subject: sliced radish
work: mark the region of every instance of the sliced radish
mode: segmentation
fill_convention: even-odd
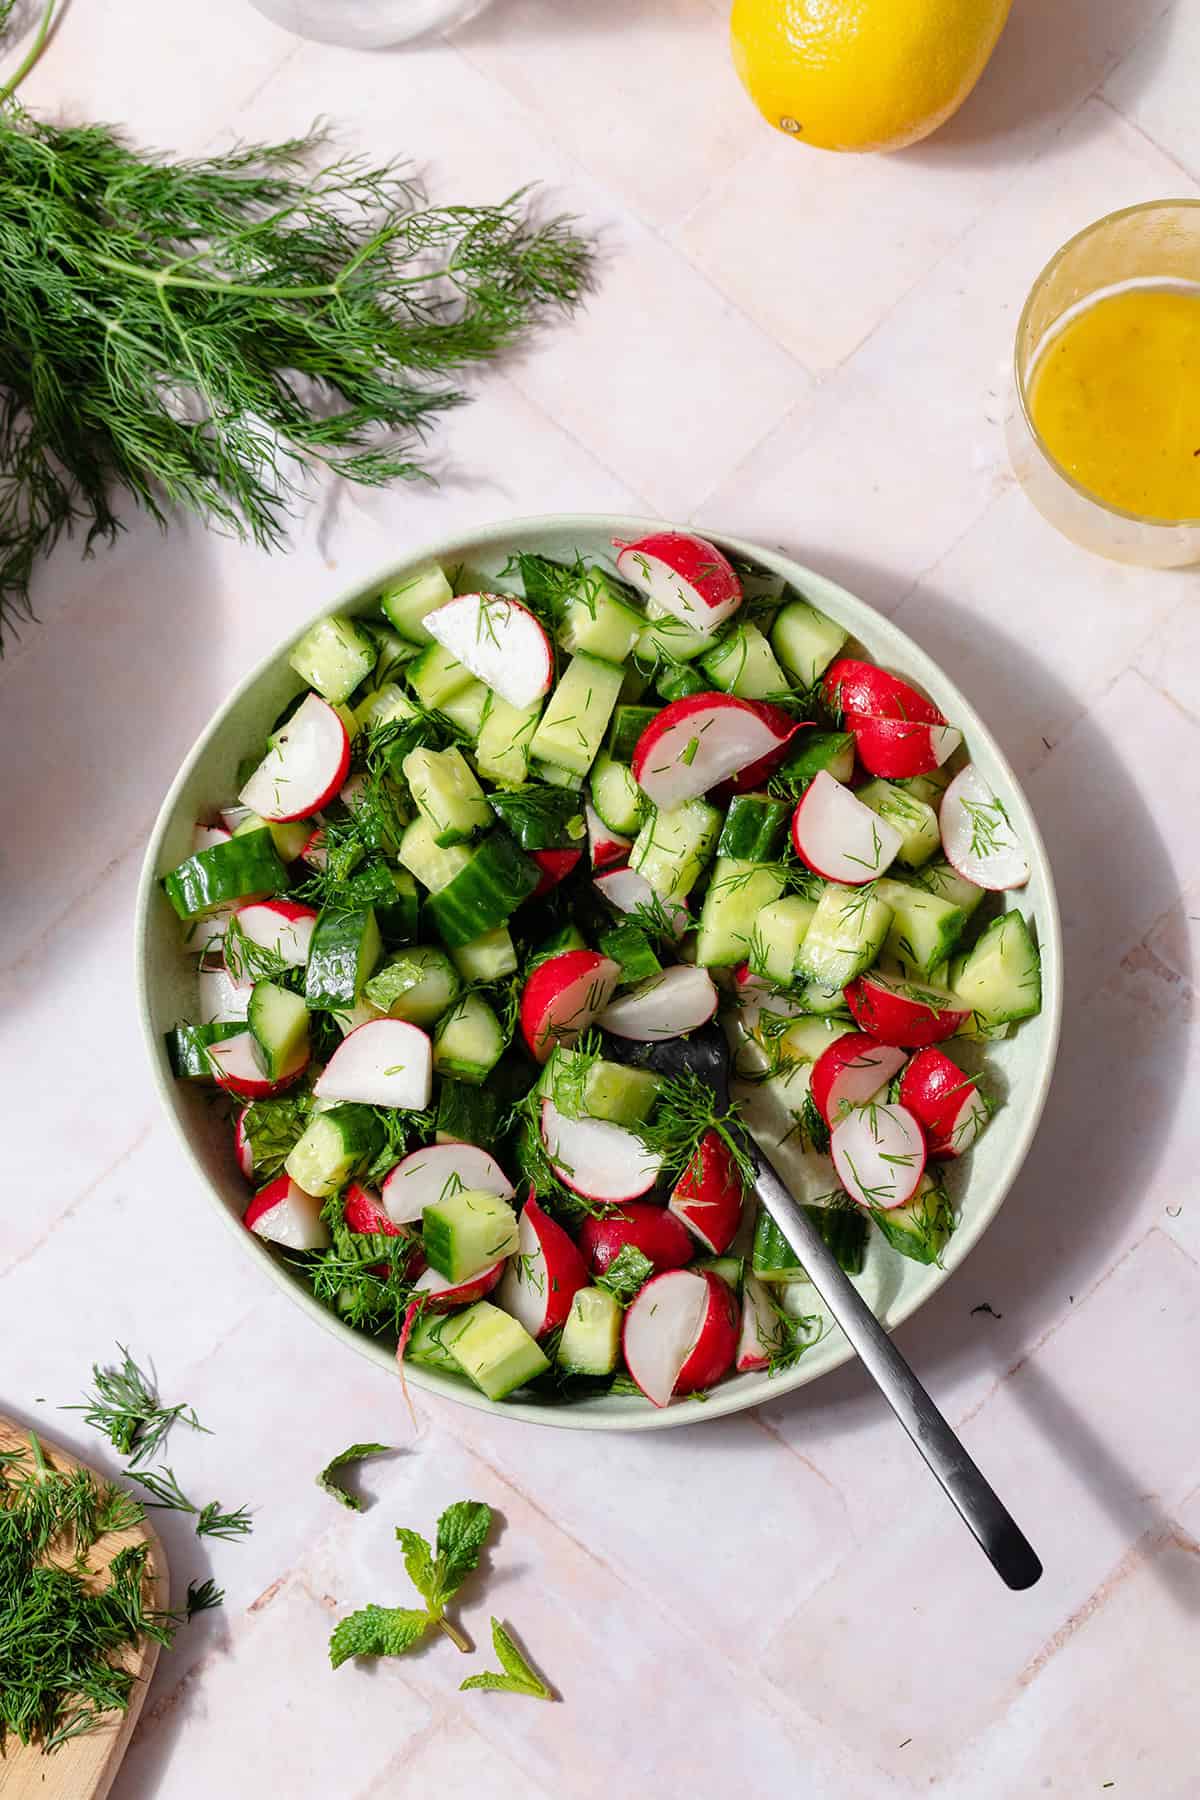
[[[256,945],[280,958],[289,967],[305,966],[318,915],[315,909],[298,903],[276,898],[253,903],[242,907],[234,914],[241,935]]]
[[[854,733],[858,759],[866,770],[874,776],[890,779],[905,779],[929,773],[944,764],[962,742],[962,732],[951,726],[847,714],[845,723]]]
[[[1024,885],[1029,879],[1030,868],[1027,856],[1003,803],[972,763],[952,779],[941,800],[940,827],[945,856],[958,873],[977,886],[992,890],[1006,890]]]
[[[598,872],[624,863],[633,840],[612,831],[605,825],[589,802],[585,802],[585,814],[590,861],[593,870]]]
[[[391,1220],[384,1209],[380,1195],[354,1180],[345,1192],[343,1218],[347,1229],[351,1232],[392,1236],[411,1235]]]
[[[542,870],[541,879],[529,898],[535,899],[545,894],[567,877],[581,860],[582,848],[552,848],[527,851],[531,860]]]
[[[686,696],[667,705],[639,737],[631,761],[632,774],[653,803],[667,811],[703,794],[758,759],[782,752],[797,723],[780,708],[724,693],[708,692]]]
[[[741,1324],[735,1366],[739,1373],[763,1371],[769,1367],[774,1354],[786,1348],[787,1330],[784,1322],[774,1308],[765,1285],[752,1275],[747,1275],[743,1283]]]
[[[874,1098],[904,1065],[907,1056],[902,1048],[881,1043],[863,1033],[847,1033],[830,1044],[817,1059],[812,1070],[810,1090],[814,1104],[826,1125],[832,1125],[843,1112]]]
[[[236,1159],[240,1170],[248,1180],[253,1180],[255,1172],[253,1150],[245,1125],[247,1109],[243,1108],[236,1119],[234,1139]]]
[[[496,594],[478,593],[459,596],[445,603],[421,622],[433,638],[474,675],[514,707],[524,710],[548,692],[553,680],[554,660],[550,640],[534,615],[517,600]]]
[[[615,1036],[646,1042],[662,1041],[680,1036],[697,1028],[713,1017],[718,1003],[717,991],[706,968],[677,963],[650,977],[613,1001],[598,1015],[597,1023]]]
[[[285,1068],[277,1079],[269,1080],[263,1074],[256,1043],[250,1032],[246,1031],[208,1046],[208,1055],[217,1085],[227,1092],[248,1100],[270,1097],[285,1090],[302,1075],[310,1059],[307,1040],[297,1048],[294,1065]]]
[[[426,1032],[405,1021],[381,1017],[358,1026],[344,1038],[312,1089],[317,1098],[420,1111],[428,1106],[432,1091],[432,1045]]]
[[[350,740],[341,717],[331,704],[311,692],[284,726],[275,735],[268,753],[240,792],[240,800],[263,819],[280,822],[306,818],[333,799],[345,780],[350,758]]]
[[[192,846],[192,853],[195,854],[230,841],[232,834],[225,826],[208,826],[197,823],[193,829]]]
[[[712,799],[718,805],[727,806],[733,797],[763,788],[788,753],[796,736],[802,732],[816,728],[812,721],[794,720],[787,735],[778,740],[771,750],[744,767],[739,773],[719,785],[713,790]]]
[[[714,544],[693,534],[674,531],[654,532],[632,543],[615,542],[618,573],[665,613],[702,633],[712,632],[739,608],[743,598],[742,584],[728,559]]]
[[[859,977],[843,990],[847,1005],[860,1030],[883,1044],[919,1048],[938,1042],[954,1034],[970,1014],[960,998],[943,990],[872,970]]]
[[[623,866],[596,877],[593,887],[615,910],[629,914],[646,907],[655,919],[665,916],[672,924],[676,938],[682,937],[691,924],[691,914],[683,902],[667,900],[656,894],[644,876],[636,871]]]
[[[792,823],[792,839],[796,852],[813,871],[830,881],[853,886],[873,881],[887,870],[900,849],[902,837],[895,827],[875,813],[825,770],[820,770],[811,782],[794,811]]]
[[[740,1007],[756,1006],[760,1004],[763,996],[771,992],[773,984],[767,979],[758,975],[751,970],[748,963],[743,963],[736,968],[734,976],[735,992]]]
[[[641,1289],[626,1313],[623,1330],[623,1353],[631,1376],[648,1399],[658,1407],[666,1407],[674,1393],[692,1392],[719,1379],[731,1367],[737,1348],[736,1300],[725,1282],[709,1272],[679,1270],[658,1275]]]
[[[487,1191],[507,1200],[513,1199],[514,1188],[495,1159],[485,1150],[469,1144],[456,1142],[429,1146],[411,1152],[391,1170],[382,1185],[381,1199],[388,1216],[394,1224],[414,1223],[421,1219],[425,1207],[435,1204],[450,1193],[464,1191]]]
[[[580,1227],[579,1246],[593,1274],[603,1274],[623,1248],[633,1246],[648,1258],[657,1273],[684,1267],[693,1259],[696,1247],[687,1229],[672,1212],[660,1205],[644,1201],[633,1201],[601,1217],[588,1217]]]
[[[926,1162],[925,1140],[918,1120],[906,1108],[897,1105],[869,1104],[851,1111],[832,1128],[829,1149],[841,1183],[852,1199],[865,1206],[889,1208],[901,1205],[916,1192]]]
[[[988,1122],[989,1110],[976,1084],[943,1051],[930,1047],[912,1057],[904,1071],[899,1088],[899,1099],[918,1119],[926,1135],[930,1153],[934,1157],[948,1159],[965,1154]]]
[[[197,978],[199,997],[199,1019],[202,1024],[242,1022],[246,1019],[253,984],[236,982],[223,965],[217,969],[202,969]]]
[[[519,1321],[535,1339],[564,1325],[576,1293],[589,1284],[588,1270],[578,1248],[560,1224],[543,1212],[532,1191],[519,1218],[519,1252],[510,1259],[497,1293],[497,1303]]]
[[[946,724],[944,716],[931,702],[908,683],[873,663],[851,658],[839,658],[827,669],[822,682],[822,694],[826,707],[835,714],[849,714],[940,724]]]
[[[189,954],[205,957],[214,956],[213,968],[224,968],[221,956],[223,940],[231,920],[237,909],[237,903],[215,908],[192,921],[188,926],[185,948]]]
[[[497,1286],[504,1273],[506,1259],[502,1259],[482,1272],[456,1284],[449,1281],[432,1268],[426,1268],[414,1283],[414,1292],[428,1297],[423,1304],[430,1310],[438,1312],[472,1304],[483,1298]]]
[[[317,827],[308,837],[300,853],[300,859],[309,867],[318,870],[324,870],[328,862],[328,852],[325,846],[323,828]]]
[[[321,1216],[322,1201],[301,1190],[286,1174],[281,1174],[251,1200],[243,1216],[245,1226],[261,1238],[298,1251],[309,1251],[325,1248],[330,1242],[329,1231]]]
[[[709,1130],[704,1135],[669,1200],[669,1210],[678,1217],[706,1249],[715,1256],[723,1256],[735,1239],[741,1220],[743,1199],[743,1186],[737,1164],[724,1139],[715,1130]]]
[[[651,1189],[661,1171],[662,1158],[646,1149],[639,1138],[619,1125],[591,1118],[571,1119],[560,1113],[549,1098],[542,1099],[541,1135],[556,1175],[574,1191],[599,1202],[616,1203],[634,1199]]]
[[[570,1046],[593,1022],[608,1003],[620,977],[620,966],[614,961],[590,950],[573,950],[554,955],[539,964],[527,980],[521,997],[520,1025],[528,1047],[539,1062],[545,1062],[556,1045]]]

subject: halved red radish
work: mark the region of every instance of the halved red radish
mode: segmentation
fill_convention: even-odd
[[[946,724],[944,716],[931,702],[908,683],[875,664],[852,658],[838,658],[827,670],[822,681],[822,694],[826,707],[835,714],[851,714],[941,724]]]
[[[890,779],[905,779],[929,773],[944,764],[962,742],[962,733],[952,726],[848,714],[845,723],[854,733],[858,759],[866,770],[874,776]]]
[[[797,723],[778,707],[715,691],[688,695],[667,705],[639,737],[631,761],[632,774],[656,807],[669,811],[700,795],[762,758],[781,753]]]
[[[664,612],[701,633],[713,631],[743,603],[742,584],[727,557],[709,541],[689,533],[667,530],[652,533],[630,544],[616,540],[618,573]]]
[[[557,1044],[570,1046],[608,1004],[620,976],[620,965],[592,950],[573,950],[549,957],[532,972],[523,989],[520,1011],[521,1028],[528,1047],[539,1062],[545,1062]]]
[[[775,1309],[765,1285],[752,1275],[747,1275],[743,1283],[741,1324],[735,1366],[739,1373],[763,1371],[770,1366],[773,1355],[785,1349],[787,1344],[787,1331],[785,1323]]]
[[[759,1005],[763,996],[771,992],[772,984],[767,978],[758,975],[751,970],[748,963],[743,963],[736,968],[734,976],[735,992],[739,1006]]]
[[[920,1124],[911,1112],[899,1105],[869,1104],[852,1110],[835,1124],[831,1132],[830,1153],[844,1190],[860,1205],[885,1208],[900,1206],[915,1193],[925,1167],[926,1147]]]
[[[262,1238],[294,1250],[308,1251],[324,1248],[330,1243],[329,1231],[321,1216],[322,1201],[308,1194],[283,1173],[252,1198],[243,1215],[244,1226]]]
[[[234,1139],[236,1159],[240,1170],[248,1180],[253,1180],[255,1171],[253,1151],[245,1122],[247,1109],[243,1108],[236,1119]]]
[[[350,740],[343,721],[335,709],[321,697],[311,692],[273,739],[269,751],[240,792],[239,799],[265,820],[282,822],[306,818],[333,799],[345,779],[350,759]]]
[[[899,1101],[914,1114],[925,1131],[931,1156],[947,1159],[962,1155],[969,1149],[988,1122],[989,1110],[975,1082],[941,1051],[931,1046],[912,1057],[904,1071],[899,1088]]]
[[[952,779],[942,798],[939,820],[945,857],[960,875],[978,886],[992,890],[1006,890],[1026,884],[1030,871],[1028,859],[1003,802],[972,763]]]
[[[403,1228],[392,1221],[384,1209],[380,1195],[357,1181],[353,1181],[345,1191],[343,1216],[346,1227],[350,1232],[394,1236],[409,1235]]]
[[[235,914],[236,923],[241,935],[252,943],[278,956],[286,966],[299,967],[306,964],[312,936],[318,917],[316,909],[286,899],[274,898],[242,906]]]
[[[519,1219],[519,1252],[510,1258],[497,1294],[497,1303],[518,1320],[533,1337],[538,1338],[564,1325],[576,1293],[589,1284],[589,1273],[579,1250],[562,1226],[544,1212],[531,1191]]]
[[[530,897],[535,899],[548,892],[572,872],[581,859],[582,848],[552,848],[527,851],[528,856],[542,870],[541,879]]]
[[[622,866],[597,876],[593,884],[594,888],[614,909],[623,913],[633,913],[646,907],[655,919],[665,916],[672,924],[677,938],[682,936],[691,925],[691,915],[686,905],[681,901],[665,900],[654,891],[642,873]]]
[[[307,866],[321,871],[327,866],[328,852],[325,846],[323,829],[317,826],[307,839],[300,853],[300,858]]]
[[[827,1125],[834,1124],[843,1111],[862,1104],[877,1095],[904,1065],[907,1056],[902,1048],[882,1043],[862,1033],[847,1033],[830,1044],[817,1059],[812,1069],[810,1091],[815,1106]]]
[[[633,1201],[601,1217],[589,1216],[580,1226],[579,1247],[593,1274],[603,1274],[623,1248],[631,1246],[639,1250],[652,1264],[657,1273],[682,1268],[692,1261],[695,1251],[694,1240],[679,1219],[665,1207],[651,1202]]]
[[[192,853],[195,854],[230,841],[232,834],[224,825],[214,826],[197,823],[193,829],[192,846]]]
[[[477,593],[458,596],[442,605],[421,622],[432,637],[476,677],[516,708],[525,709],[548,692],[553,680],[554,662],[550,640],[533,613],[515,599],[497,594]]]
[[[665,1408],[673,1394],[691,1393],[720,1379],[730,1368],[737,1350],[736,1300],[726,1283],[713,1273],[682,1270],[664,1273],[646,1283],[627,1310],[623,1328],[623,1353],[630,1375],[653,1405]]]
[[[633,840],[612,831],[605,825],[589,802],[585,802],[585,814],[590,861],[593,870],[598,872],[624,863]]]
[[[196,979],[199,995],[198,1013],[201,1024],[241,1022],[246,1019],[253,984],[236,982],[222,963],[217,969],[202,968]]]
[[[917,1049],[940,1041],[954,1034],[970,1012],[959,997],[943,990],[872,970],[859,977],[843,990],[847,1005],[859,1029],[882,1044]]]
[[[807,720],[793,720],[787,735],[779,739],[768,752],[747,765],[738,773],[716,787],[711,794],[715,804],[726,806],[733,797],[760,789],[764,786],[788,753],[793,739],[802,732],[815,728],[814,722]]]
[[[704,1135],[669,1200],[669,1210],[676,1215],[711,1254],[721,1256],[728,1250],[736,1235],[741,1221],[744,1190],[737,1164],[723,1138],[715,1130],[708,1130]]]
[[[297,1047],[295,1065],[286,1067],[277,1079],[269,1080],[264,1076],[254,1038],[246,1031],[209,1046],[207,1051],[217,1085],[229,1093],[248,1100],[266,1098],[284,1091],[302,1075],[310,1060],[307,1040]]]
[[[208,966],[212,969],[224,969],[221,954],[223,939],[238,905],[231,904],[215,908],[192,921],[188,926],[185,947],[187,953],[205,958],[210,956],[214,959]]]
[[[658,1042],[681,1036],[706,1023],[716,1012],[718,1001],[717,991],[707,970],[693,965],[677,964],[655,974],[612,1001],[596,1019],[600,1027],[616,1036],[643,1042]]]
[[[845,885],[862,885],[882,875],[897,855],[903,839],[897,829],[861,801],[825,770],[817,772],[793,813],[791,833],[795,851],[812,870],[828,880]]]
[[[591,1118],[571,1119],[560,1113],[549,1098],[542,1099],[541,1135],[556,1175],[574,1191],[599,1202],[618,1203],[637,1198],[652,1188],[662,1168],[662,1158],[648,1150],[634,1133],[610,1122]]]
[[[497,1286],[504,1273],[506,1259],[502,1259],[469,1279],[456,1284],[449,1281],[432,1268],[426,1268],[414,1283],[414,1292],[427,1297],[423,1304],[431,1311],[439,1312],[471,1304],[483,1298]]]
[[[317,1098],[405,1109],[420,1110],[428,1106],[432,1090],[432,1045],[426,1032],[402,1019],[378,1018],[358,1026],[343,1039],[312,1088]]]
[[[454,1191],[487,1191],[507,1200],[512,1199],[515,1189],[495,1159],[486,1151],[473,1145],[455,1142],[429,1146],[410,1152],[390,1172],[382,1184],[381,1199],[388,1216],[394,1224],[414,1223],[422,1219],[423,1210]]]

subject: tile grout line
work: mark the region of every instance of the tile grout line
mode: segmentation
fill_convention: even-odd
[[[1171,150],[1156,139],[1139,121],[1123,111],[1101,89],[1094,97],[1118,120],[1145,143],[1169,162],[1192,183],[1200,182],[1200,175],[1193,171]],[[1113,69],[1106,79],[1106,83],[1117,70]]]

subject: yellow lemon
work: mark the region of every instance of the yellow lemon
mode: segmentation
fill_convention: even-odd
[[[737,71],[755,104],[772,125],[799,140],[827,149],[850,151],[894,150],[915,142],[936,129],[959,108],[980,77],[1008,17],[1012,0],[734,0],[731,22],[732,48]]]

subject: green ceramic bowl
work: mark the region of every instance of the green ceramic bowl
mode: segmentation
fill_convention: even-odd
[[[878,613],[834,583],[764,546],[709,532],[728,551],[775,573],[848,629],[870,657],[918,683],[964,733],[970,755],[1002,798],[1029,852],[1032,872],[1028,887],[1006,899],[1032,916],[1042,956],[1044,1010],[1006,1040],[986,1047],[986,1066],[1005,1102],[968,1158],[949,1167],[948,1182],[961,1215],[941,1267],[924,1267],[902,1257],[873,1232],[860,1288],[889,1329],[910,1316],[959,1266],[997,1212],[1026,1158],[1049,1090],[1059,1033],[1062,998],[1062,952],[1059,917],[1048,859],[1030,808],[996,742],[963,695],[918,646]],[[189,853],[193,822],[229,802],[235,791],[235,767],[247,746],[259,741],[300,684],[285,660],[293,638],[247,676],[203,732],[170,787],[149,841],[137,902],[136,955],[139,1000],[151,1062],[164,1106],[201,1181],[241,1250],[341,1344],[394,1371],[394,1347],[351,1329],[321,1305],[270,1248],[240,1225],[249,1190],[234,1160],[232,1133],[202,1092],[173,1080],[164,1051],[163,1032],[195,1011],[194,976],[158,878]],[[429,545],[353,592],[332,596],[327,611],[366,611],[382,582],[433,562],[466,565],[494,579],[516,550],[611,561],[613,538],[634,539],[660,524],[622,515],[549,516],[494,524],[467,537]],[[702,1411],[683,1403],[659,1411],[637,1396],[600,1397],[563,1406],[515,1399],[497,1409],[520,1419],[582,1429],[653,1429],[698,1421],[759,1404],[814,1380],[845,1362],[852,1352],[836,1326],[784,1375],[740,1374],[714,1389]],[[497,1407],[466,1384],[411,1364],[406,1377],[415,1384],[487,1411]]]

